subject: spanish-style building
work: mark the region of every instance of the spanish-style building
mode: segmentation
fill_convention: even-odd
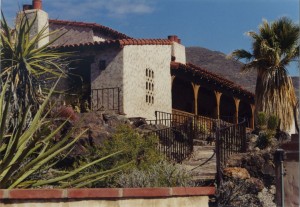
[[[40,45],[52,40],[58,35],[66,33],[52,45],[53,49],[76,52],[76,61],[72,61],[71,68],[72,79],[66,82],[70,89],[70,93],[76,93],[80,100],[95,110],[99,110],[108,108],[115,109],[129,117],[143,117],[147,119],[154,119],[156,110],[172,114],[172,109],[207,117],[226,119],[231,116],[233,122],[237,122],[239,117],[244,117],[248,119],[250,128],[254,126],[253,114],[254,110],[254,95],[240,86],[198,66],[186,62],[185,46],[181,44],[181,40],[174,34],[165,39],[136,39],[99,24],[60,20],[49,19],[47,13],[42,10],[42,0],[33,0],[33,5],[24,5],[23,10],[20,14],[25,14],[29,17],[37,14],[35,32],[40,31],[45,25],[50,27],[44,32],[60,31],[41,41]]]

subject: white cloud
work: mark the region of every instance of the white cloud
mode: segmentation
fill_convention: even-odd
[[[43,7],[49,14],[51,18],[66,19],[71,20],[90,19],[92,20],[100,16],[108,16],[114,18],[123,18],[127,15],[140,15],[150,13],[155,10],[154,5],[155,0],[150,1],[148,0],[62,0],[43,0]],[[11,24],[17,12],[21,9],[23,4],[31,4],[32,0],[2,0],[2,5],[1,5],[6,17]]]
[[[118,15],[134,14],[138,14],[151,13],[154,9],[148,2],[148,5],[145,1],[137,0],[110,0],[105,6],[105,7],[110,14],[111,16],[115,15],[120,16]]]

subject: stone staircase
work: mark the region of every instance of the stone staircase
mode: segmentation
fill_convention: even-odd
[[[215,146],[213,145],[201,144],[203,145],[194,145],[192,155],[187,159],[183,161],[181,165],[186,169],[192,174],[193,180],[197,185],[200,185],[206,183],[210,183],[214,182],[216,173],[216,156],[214,153]],[[201,143],[199,140],[197,143]]]

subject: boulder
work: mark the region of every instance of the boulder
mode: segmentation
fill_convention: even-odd
[[[252,178],[247,179],[246,181],[248,185],[249,194],[250,193],[251,193],[255,194],[263,190],[264,188],[264,184],[260,179],[251,177]]]
[[[231,178],[248,179],[250,178],[250,175],[248,171],[246,170],[248,169],[237,167],[228,167],[223,170],[223,172],[224,176],[231,177]]]
[[[247,151],[255,151],[256,144],[258,137],[258,135],[253,134],[249,134],[251,135],[248,135]]]

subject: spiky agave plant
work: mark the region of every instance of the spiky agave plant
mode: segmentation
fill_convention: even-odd
[[[44,111],[53,90],[52,89],[33,118],[29,125],[24,124],[31,106],[27,107],[26,111],[19,111],[18,122],[11,122],[12,118],[10,111],[10,100],[12,97],[12,86],[8,81],[4,84],[0,85],[1,89],[0,100],[0,189],[25,188],[36,187],[46,185],[52,185],[59,188],[72,187],[82,187],[105,178],[119,171],[128,164],[121,165],[114,168],[94,173],[87,173],[86,169],[91,167],[98,163],[118,154],[122,151],[113,153],[107,156],[95,160],[89,163],[72,170],[65,170],[61,172],[57,170],[49,176],[41,175],[41,172],[48,172],[59,160],[60,155],[69,151],[76,142],[86,131],[83,131],[73,138],[75,128],[71,130],[55,144],[52,144],[53,139],[63,127],[66,122],[59,126],[48,134],[41,136],[40,130],[47,124],[47,115]],[[80,177],[76,175],[80,173]]]
[[[70,54],[55,51],[49,46],[64,34],[59,35],[51,41],[40,47],[37,47],[39,42],[48,36],[53,35],[56,31],[46,34],[47,26],[43,27],[37,34],[32,35],[31,31],[33,28],[37,18],[37,15],[30,19],[25,15],[23,15],[13,29],[9,27],[2,12],[1,28],[0,33],[1,39],[0,43],[1,49],[1,66],[0,77],[5,81],[9,78],[12,88],[11,92],[13,97],[12,102],[12,107],[16,110],[15,115],[17,118],[18,109],[21,108],[23,112],[30,105],[29,115],[34,115],[45,98],[45,90],[50,79],[56,79],[65,74],[64,69],[67,64],[66,57]]]
[[[64,57],[69,54],[60,53],[53,50],[49,47],[57,38],[41,47],[37,47],[39,41],[51,34],[45,34],[46,27],[34,36],[30,36],[30,31],[36,20],[36,16],[30,21],[25,14],[14,29],[10,29],[2,13],[1,29],[0,33],[1,37],[0,45],[1,49],[0,94],[0,188],[24,188],[35,187],[45,185],[53,185],[57,187],[82,187],[99,180],[121,169],[124,165],[111,169],[90,174],[85,174],[86,170],[96,164],[110,157],[120,153],[118,152],[96,160],[72,170],[61,172],[57,170],[46,177],[43,173],[49,171],[60,159],[62,153],[68,153],[72,147],[85,131],[81,132],[77,137],[72,137],[75,129],[71,130],[57,142],[53,144],[52,140],[64,126],[66,122],[55,129],[48,134],[41,135],[41,131],[46,128],[48,122],[46,118],[49,111],[45,110],[54,89],[52,88],[50,93],[45,92],[43,89],[45,79],[59,78],[64,72],[63,69],[65,65]],[[79,172],[81,177],[77,176]]]

